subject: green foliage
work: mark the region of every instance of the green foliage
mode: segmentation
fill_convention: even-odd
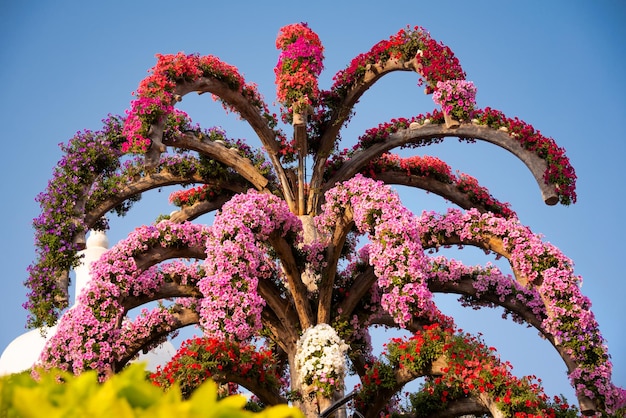
[[[288,418],[300,418],[304,416],[298,409],[283,405],[272,406],[258,413],[243,410],[247,399],[241,395],[231,396],[218,400],[217,384],[212,381],[208,381],[197,389],[189,400],[183,400],[178,389],[165,392],[147,381],[143,364],[132,364],[126,369],[103,383],[99,383],[97,374],[94,370],[76,376],[57,370],[41,373],[38,380],[33,379],[28,373],[15,374],[0,378],[0,418],[96,418],[103,417],[130,418],[139,417],[162,418],[228,417],[243,418],[247,417]]]

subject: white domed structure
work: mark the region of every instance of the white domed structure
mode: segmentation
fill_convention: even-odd
[[[0,357],[0,376],[24,371],[32,367],[38,359],[48,339],[52,337],[56,331],[56,326],[48,328],[31,330],[15,338],[5,349]],[[81,252],[83,256],[81,263],[75,269],[75,296],[74,305],[76,305],[79,296],[90,280],[90,267],[92,263],[100,258],[109,247],[109,241],[104,231],[91,231],[86,243],[86,249]],[[164,366],[177,351],[171,343],[167,341],[148,353],[140,355],[136,362],[147,362],[147,370],[155,371],[158,366]]]
[[[44,330],[45,334],[42,336],[42,329],[33,329],[21,335],[12,341],[5,349],[0,357],[0,376],[14,373],[18,373],[28,369],[36,362],[47,341],[56,331],[56,327],[51,327]]]

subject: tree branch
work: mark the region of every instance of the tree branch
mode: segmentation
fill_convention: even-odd
[[[234,169],[239,174],[253,185],[258,190],[264,189],[268,183],[268,179],[261,174],[258,169],[251,164],[250,160],[239,155],[236,149],[228,148],[221,144],[207,139],[205,135],[190,132],[186,132],[175,140],[164,142],[168,145],[196,151]]]
[[[281,261],[288,282],[289,290],[293,298],[295,307],[302,329],[305,329],[313,325],[313,320],[314,316],[312,310],[308,297],[308,291],[301,279],[300,273],[293,254],[291,245],[282,237],[277,234],[270,235],[270,245],[273,247]]]
[[[339,258],[344,247],[347,236],[354,224],[352,207],[348,206],[344,208],[343,218],[339,219],[335,227],[331,241],[327,248],[326,255],[326,267],[323,272],[322,278],[318,287],[319,293],[317,319],[317,323],[329,323],[331,315],[331,307],[332,297]]]
[[[394,184],[417,188],[423,190],[436,194],[464,209],[475,208],[484,213],[491,210],[483,205],[472,201],[466,192],[460,191],[456,184],[446,183],[431,177],[407,174],[406,170],[399,170],[395,171],[389,170],[380,173],[376,173],[372,178],[379,180],[387,184]]]
[[[363,77],[347,92],[343,99],[334,110],[328,122],[326,122],[323,128],[323,134],[320,140],[320,146],[316,155],[310,183],[310,192],[308,207],[309,211],[313,211],[317,206],[321,197],[323,177],[326,166],[326,162],[334,146],[336,140],[343,125],[349,117],[354,106],[365,92],[377,81],[386,74],[396,71],[417,71],[418,67],[415,59],[408,61],[403,61],[395,59],[390,59],[385,62],[379,62],[369,66]]]
[[[161,324],[145,338],[134,338],[128,346],[125,354],[114,362],[113,367],[113,371],[120,370],[130,361],[137,356],[140,351],[147,352],[160,344],[171,332],[189,325],[195,324],[199,322],[199,314],[195,311],[178,305],[172,308],[171,314],[174,318],[174,325],[166,324]]]
[[[524,149],[517,140],[507,133],[487,126],[462,123],[458,128],[448,129],[444,124],[425,124],[413,129],[402,129],[390,135],[385,142],[377,143],[370,147],[358,152],[340,168],[336,174],[323,186],[322,193],[332,187],[338,182],[342,182],[350,178],[360,171],[373,159],[394,148],[413,143],[417,144],[425,139],[450,137],[469,138],[486,141],[507,150],[517,157],[528,167],[535,179],[540,189],[545,203],[552,206],[558,202],[558,195],[555,185],[545,183],[544,174],[547,169],[547,163],[535,153]]]
[[[239,112],[243,119],[245,119],[256,133],[268,154],[275,169],[286,201],[291,209],[296,207],[295,195],[293,191],[289,186],[286,174],[279,157],[280,152],[280,148],[279,144],[276,140],[276,134],[268,125],[266,120],[260,112],[258,107],[254,106],[249,100],[238,91],[232,89],[224,82],[208,77],[202,77],[197,80],[192,82],[185,81],[178,84],[176,90],[176,94],[183,96],[188,93],[194,91],[200,93],[209,92],[219,97]]]

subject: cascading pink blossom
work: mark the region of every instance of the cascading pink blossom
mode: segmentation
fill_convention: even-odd
[[[104,372],[116,361],[126,355],[129,343],[159,327],[168,331],[167,326],[172,324],[173,318],[166,307],[158,307],[151,311],[145,311],[134,321],[124,321],[126,312],[122,301],[128,297],[152,294],[175,273],[184,282],[197,282],[198,267],[194,264],[186,266],[177,262],[172,265],[154,266],[144,270],[138,269],[134,257],[145,252],[150,248],[185,246],[203,248],[207,235],[207,227],[190,223],[179,224],[168,221],[162,221],[155,225],[137,228],[126,238],[108,251],[97,261],[91,265],[91,280],[77,299],[77,304],[65,313],[59,322],[56,334],[47,343],[39,360],[40,365],[47,367],[62,367],[77,374],[89,368]],[[125,323],[123,327],[118,327],[118,323]]]
[[[251,338],[262,327],[261,313],[266,301],[257,293],[258,280],[267,280],[278,273],[275,262],[268,257],[266,248],[262,243],[267,241],[273,233],[277,233],[283,237],[290,234],[295,238],[302,229],[301,221],[292,214],[284,201],[271,194],[252,191],[236,196],[223,206],[221,212],[216,218],[206,245],[206,276],[199,282],[198,286],[204,297],[200,303],[201,325],[206,335],[224,339],[227,335],[241,341]]]
[[[436,319],[440,314],[432,299],[432,293],[428,290],[426,281],[427,261],[420,242],[419,235],[413,215],[402,205],[398,196],[385,184],[357,175],[352,179],[335,187],[326,193],[326,202],[323,208],[323,213],[317,220],[318,229],[331,233],[346,207],[352,208],[355,225],[361,233],[367,233],[371,241],[369,248],[369,262],[374,268],[382,293],[381,306],[390,313],[398,324],[405,325],[415,314]]]

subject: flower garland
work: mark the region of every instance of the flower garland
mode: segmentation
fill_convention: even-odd
[[[552,400],[544,393],[540,383],[533,376],[518,378],[511,374],[512,366],[508,363],[502,363],[495,354],[495,348],[486,346],[481,340],[468,334],[434,324],[408,338],[394,338],[386,346],[386,350],[383,354],[384,359],[371,365],[363,379],[363,383],[356,405],[362,404],[375,395],[379,387],[387,387],[397,385],[393,371],[404,369],[416,377],[424,375],[434,360],[442,356],[447,363],[442,376],[429,377],[418,392],[409,396],[411,411],[404,411],[420,417],[427,417],[445,408],[452,401],[470,396],[476,398],[485,394],[494,400],[499,410],[507,417],[577,417],[577,408],[569,406],[565,400],[555,396]]]
[[[485,187],[481,186],[475,178],[462,172],[457,176],[452,173],[450,166],[438,158],[430,156],[415,156],[404,158],[394,154],[385,153],[378,158],[371,161],[361,173],[376,180],[377,175],[389,171],[404,171],[409,176],[416,176],[434,179],[443,183],[455,185],[458,190],[467,195],[470,202],[482,207],[498,216],[511,217],[516,215],[514,211],[510,209],[510,204],[501,202],[494,198]]]
[[[346,356],[349,346],[341,339],[330,325],[321,323],[305,330],[297,343],[297,348],[295,358],[295,365],[298,371],[301,382],[305,389],[326,397],[331,397],[335,391],[343,389],[345,373],[347,369]]]
[[[472,112],[472,122],[478,125],[484,125],[494,129],[503,129],[525,149],[534,153],[546,162],[547,168],[544,174],[544,181],[555,186],[561,204],[566,205],[576,202],[575,186],[577,177],[574,170],[565,154],[565,150],[557,146],[553,139],[544,136],[531,125],[517,118],[508,118],[501,112],[488,107],[484,109],[477,109]],[[421,114],[411,118],[397,118],[367,130],[364,135],[360,136],[357,143],[350,152],[344,151],[344,155],[340,154],[336,156],[327,163],[327,167],[337,170],[346,155],[350,155],[362,149],[366,149],[377,143],[385,142],[390,136],[403,129],[408,129],[412,123],[425,124],[444,124],[443,112],[436,110],[431,113]],[[425,146],[441,142],[444,138],[425,138],[406,146],[416,147]]]
[[[60,367],[75,373],[88,369],[94,369],[103,373],[116,361],[125,355],[128,344],[155,328],[172,326],[173,317],[165,307],[158,307],[152,312],[145,312],[133,323],[127,323],[123,329],[117,326],[125,314],[122,299],[129,296],[152,295],[167,280],[171,280],[174,274],[183,282],[195,285],[204,273],[194,265],[176,263],[170,266],[152,267],[144,271],[138,270],[134,258],[149,248],[186,246],[203,248],[207,235],[206,227],[189,223],[176,224],[169,221],[162,221],[155,225],[138,228],[125,239],[109,250],[90,267],[91,281],[78,298],[75,306],[64,314],[59,322],[56,334],[48,341],[40,358],[41,365],[48,367]]]
[[[332,96],[345,97],[348,91],[363,79],[369,65],[387,62],[390,58],[403,60],[407,62],[416,59],[421,77],[417,84],[426,83],[426,92],[429,94],[433,92],[439,81],[452,80],[465,80],[465,74],[458,60],[449,48],[441,43],[434,40],[427,31],[419,26],[407,27],[392,35],[388,40],[384,40],[373,46],[369,52],[359,55],[352,60],[346,69],[338,72],[333,78],[334,83],[331,88]]]
[[[136,98],[131,104],[131,108],[126,112],[127,116],[123,131],[126,138],[123,148],[128,152],[142,153],[146,151],[152,142],[148,137],[151,125],[155,124],[164,123],[167,119],[180,117],[173,105],[181,98],[174,93],[178,83],[195,81],[202,77],[209,77],[225,83],[229,88],[242,94],[268,121],[271,126],[277,126],[276,116],[270,113],[255,85],[246,83],[236,67],[225,63],[215,56],[200,56],[196,54],[186,55],[182,53],[172,55],[156,54],[157,63],[150,71],[151,75],[142,80],[135,94]],[[224,109],[237,112],[236,108],[223,101]]]
[[[99,131],[89,131],[79,132],[65,144],[59,144],[64,154],[58,163],[45,191],[39,194],[36,199],[41,207],[42,213],[33,220],[37,259],[28,269],[29,276],[25,284],[31,290],[24,306],[31,314],[28,319],[28,326],[35,327],[54,324],[58,318],[58,310],[66,307],[65,289],[60,288],[55,279],[64,275],[79,262],[78,251],[83,248],[75,239],[90,228],[107,228],[106,219],[91,225],[84,225],[85,214],[102,202],[114,196],[135,178],[143,173],[143,164],[136,158],[123,159],[121,147],[126,138],[122,135],[123,118],[111,115],[103,121],[104,127]],[[196,170],[195,163],[186,156],[171,156],[162,159],[156,171],[166,170],[190,174]],[[177,125],[167,124],[164,135],[172,135],[188,126],[184,121]],[[136,196],[114,210],[120,215],[125,214],[140,196]]]
[[[78,235],[87,231],[87,227],[82,222],[82,208],[79,203],[85,201],[85,194],[98,175],[114,172],[119,166],[120,120],[114,116],[103,121],[105,125],[104,129],[98,132],[88,131],[79,132],[65,144],[59,144],[64,155],[55,168],[46,190],[35,197],[41,208],[41,214],[33,221],[37,259],[35,263],[28,267],[29,276],[25,284],[30,290],[27,301],[23,306],[31,312],[27,322],[30,327],[39,327],[45,325],[53,325],[58,317],[58,310],[67,307],[66,290],[59,287],[56,278],[63,275],[67,275],[67,271],[78,264],[77,252],[83,248],[73,239]]]
[[[567,349],[568,353],[579,367],[570,373],[570,379],[578,395],[583,395],[593,399],[599,398],[610,410],[626,403],[626,395],[611,383],[611,373],[612,367],[607,349],[594,316],[590,309],[592,304],[580,291],[581,278],[574,275],[571,261],[552,245],[542,242],[541,237],[533,233],[515,218],[507,219],[495,217],[488,213],[482,214],[474,209],[464,212],[450,208],[445,215],[439,215],[433,212],[424,212],[418,220],[420,235],[425,246],[432,247],[441,246],[446,237],[456,236],[463,243],[481,242],[489,237],[494,237],[501,240],[513,269],[526,278],[529,287],[536,289],[543,301],[548,314],[543,320],[542,331],[553,335],[559,345]]]
[[[436,284],[458,283],[461,279],[469,277],[472,279],[472,286],[476,292],[475,296],[461,296],[462,305],[475,308],[484,306],[493,307],[493,303],[481,300],[482,296],[486,294],[495,295],[501,303],[508,298],[528,310],[540,321],[544,320],[547,316],[545,305],[537,289],[525,287],[514,279],[511,275],[505,275],[495,266],[489,263],[485,266],[466,266],[458,260],[438,256],[430,259],[429,283]],[[510,314],[515,322],[520,323],[526,322],[517,312],[504,310],[503,318]]]
[[[267,242],[272,234],[279,234],[295,243],[302,228],[300,220],[292,214],[284,201],[273,195],[250,190],[248,193],[235,196],[223,206],[221,211],[216,217],[210,234],[206,242],[206,276],[197,284],[204,297],[200,303],[200,323],[205,335],[219,339],[232,338],[243,342],[262,328],[261,313],[266,301],[257,293],[258,280],[267,280],[276,275],[276,267],[266,254],[266,247],[259,243]]]
[[[295,113],[303,113],[316,102],[319,95],[318,82],[317,78],[323,69],[323,47],[317,34],[310,29],[306,23],[286,25],[280,29],[276,42],[276,47],[282,51],[279,57],[278,62],[274,70],[276,76],[277,98],[286,108],[290,117]]]

